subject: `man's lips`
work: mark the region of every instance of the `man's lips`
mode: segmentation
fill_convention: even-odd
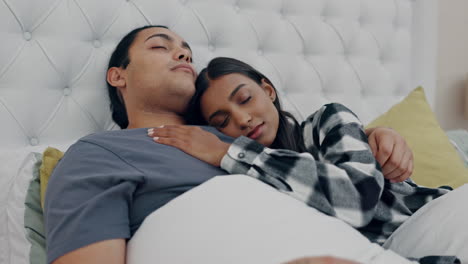
[[[172,70],[180,70],[178,69],[186,71],[190,73],[195,77],[196,77],[196,74],[194,68],[187,64],[180,64],[172,68]]]
[[[256,139],[259,138],[262,134],[263,132],[264,122],[258,125],[251,131],[247,134],[247,138],[248,137],[252,139]]]

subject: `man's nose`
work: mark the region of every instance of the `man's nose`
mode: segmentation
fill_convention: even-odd
[[[191,56],[190,52],[186,49],[182,48],[179,48],[175,55],[177,60],[182,61],[180,60],[190,63],[192,62]]]

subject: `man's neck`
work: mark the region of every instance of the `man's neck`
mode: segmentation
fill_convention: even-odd
[[[166,112],[150,113],[146,112],[142,113],[141,112],[136,115],[132,116],[132,118],[129,117],[129,124],[128,129],[141,128],[146,128],[157,127],[163,125],[186,125],[185,121],[182,116],[172,112]]]

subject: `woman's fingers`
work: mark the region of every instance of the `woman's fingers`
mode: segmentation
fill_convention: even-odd
[[[177,138],[156,137],[153,137],[153,140],[158,143],[175,147],[185,152],[186,152],[186,150],[190,149],[190,146],[184,141]]]
[[[410,175],[408,172],[410,172],[410,165],[412,161],[412,154],[411,150],[408,149],[403,155],[400,161],[395,164],[395,168],[392,172],[384,177],[388,179],[392,182],[398,182],[406,180]]]
[[[183,138],[191,134],[190,131],[193,130],[193,127],[177,125],[164,125],[166,126],[162,126],[148,129],[148,136],[153,137],[170,137]]]

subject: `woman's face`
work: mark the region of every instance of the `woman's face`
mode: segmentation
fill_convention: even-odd
[[[276,97],[275,89],[269,84],[263,80],[261,85],[241,74],[233,73],[221,77],[211,81],[209,86],[201,98],[201,108],[203,116],[209,125],[213,126],[225,134],[232,137],[247,136],[266,146],[270,146],[276,137],[279,121],[279,117],[278,112],[273,103]]]

